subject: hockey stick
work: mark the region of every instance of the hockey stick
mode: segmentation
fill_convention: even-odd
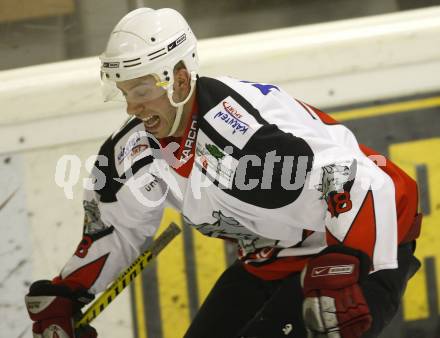
[[[121,273],[118,277],[88,308],[82,317],[75,323],[75,327],[78,328],[86,325],[90,323],[122,292],[147,265],[150,261],[160,253],[181,231],[181,230],[173,221],[161,234],[158,238],[154,240],[144,252],[137,258],[133,262],[128,268]]]

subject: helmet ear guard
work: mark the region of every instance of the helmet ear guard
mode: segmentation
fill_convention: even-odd
[[[188,102],[192,95],[194,91],[197,78],[197,74],[195,72],[191,72],[190,75],[190,91],[187,96],[184,100],[178,103],[174,102],[173,97],[172,99],[173,91],[172,84],[170,84],[171,90],[167,91],[169,102],[170,100],[171,106],[172,105],[177,108],[175,120],[174,119],[173,125],[168,135],[169,136],[171,136],[176,132],[181,120],[183,112],[183,106]]]
[[[174,10],[167,8],[156,10],[148,8],[139,8],[129,13],[116,25],[111,34],[105,51],[100,55],[101,65],[101,79],[106,83],[130,80],[148,75],[156,75],[159,79],[161,87],[165,88],[171,104],[178,109],[174,123],[171,129],[170,136],[176,131],[180,122],[183,106],[187,102],[193,93],[199,67],[197,51],[197,40],[188,24],[181,14]],[[181,60],[190,74],[190,92],[186,99],[181,102],[173,101],[174,68]],[[103,85],[104,98],[108,100],[115,95],[115,85],[112,89],[112,93],[104,92],[112,86]]]

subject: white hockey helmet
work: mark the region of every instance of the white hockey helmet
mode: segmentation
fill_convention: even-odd
[[[129,80],[148,75],[154,75],[158,80],[157,85],[165,89],[172,105],[178,108],[176,118],[171,129],[170,136],[174,133],[180,122],[183,106],[189,99],[194,89],[198,71],[197,40],[188,24],[181,14],[171,8],[165,8],[156,10],[149,8],[139,8],[129,13],[120,20],[111,33],[106,49],[100,56],[101,64],[101,77],[103,84],[104,99],[107,101],[120,94],[116,86],[116,82]],[[177,103],[172,99],[174,78],[173,74],[174,66],[182,60],[191,77],[191,90],[188,96],[184,101]]]

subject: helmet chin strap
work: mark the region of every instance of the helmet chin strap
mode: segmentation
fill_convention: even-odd
[[[173,100],[172,96],[174,91],[173,88],[173,83],[170,83],[168,89],[169,87],[167,94],[169,99],[172,106],[177,108],[175,120],[174,121],[171,129],[168,135],[166,136],[173,136],[173,135],[177,130],[180,124],[182,118],[184,105],[188,102],[192,95],[194,91],[195,87],[195,83],[197,79],[197,75],[195,72],[191,72],[190,89],[190,91],[187,97],[182,101],[177,103]]]

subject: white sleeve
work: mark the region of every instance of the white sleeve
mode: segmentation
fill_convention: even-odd
[[[92,179],[94,183],[94,190],[85,190],[83,203],[85,211],[83,237],[75,253],[63,268],[60,277],[75,286],[80,286],[95,294],[105,289],[117,276],[125,268],[140,254],[140,249],[148,237],[153,236],[159,227],[163,212],[167,188],[166,184],[156,175],[152,173],[151,167],[154,160],[151,155],[137,157],[130,163],[130,173],[126,172],[120,174],[116,168],[117,154],[118,149],[111,138],[101,147],[100,154],[104,159],[100,164],[98,160],[92,173]]]

